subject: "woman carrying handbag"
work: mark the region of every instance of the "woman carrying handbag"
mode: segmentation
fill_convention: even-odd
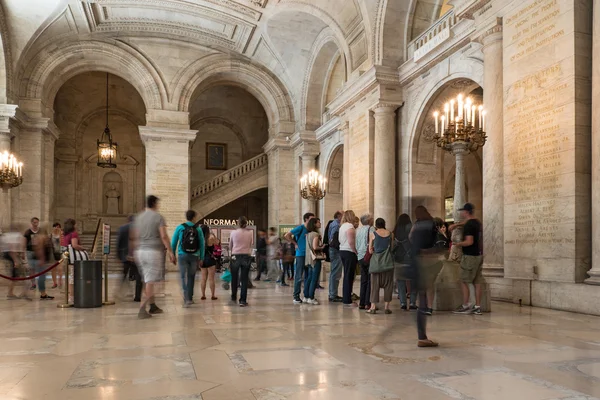
[[[376,231],[370,234],[369,251],[372,255],[370,261],[369,270],[371,274],[371,306],[367,313],[376,315],[377,305],[379,301],[379,292],[382,287],[384,291],[385,314],[391,314],[390,305],[393,296],[394,282],[394,262],[391,250],[392,236],[391,232],[386,229],[386,224],[384,219],[378,218],[375,222]]]
[[[319,305],[319,301],[315,299],[315,293],[319,280],[322,262],[327,258],[323,250],[322,238],[319,233],[319,229],[321,228],[321,221],[317,218],[312,218],[308,223],[307,229],[309,233],[306,235],[307,247],[310,250],[306,252],[306,263],[308,267],[308,272],[306,276],[304,288],[304,302],[310,304]]]

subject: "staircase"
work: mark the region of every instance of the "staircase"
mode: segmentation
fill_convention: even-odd
[[[225,205],[239,198],[256,190],[268,187],[268,155],[263,153],[220,174],[208,180],[197,186],[192,190],[191,201],[191,206],[197,213],[203,217],[215,211]]]
[[[117,236],[116,232],[111,232],[110,244],[111,248],[111,252],[108,256],[108,269],[110,272],[123,271],[123,266],[122,262],[118,259],[117,254]],[[94,257],[92,254],[92,246],[94,237],[94,233],[84,233],[80,235],[81,244],[89,252],[91,259],[98,260],[102,260],[102,248],[101,237],[99,237],[99,241],[96,246],[96,253]]]

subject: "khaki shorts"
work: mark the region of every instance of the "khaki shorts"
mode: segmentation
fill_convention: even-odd
[[[473,283],[477,284],[483,282],[482,269],[483,256],[475,256],[463,255],[461,261],[461,272],[460,277],[462,282],[467,283]]]
[[[134,252],[134,257],[138,266],[140,267],[140,272],[144,283],[159,282],[164,280],[165,256],[164,250],[139,249]]]

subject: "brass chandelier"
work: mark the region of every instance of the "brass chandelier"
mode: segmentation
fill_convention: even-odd
[[[23,163],[19,161],[15,156],[7,151],[3,152],[5,153],[0,153],[0,187],[5,190],[16,187],[22,184],[23,180],[23,170],[22,172]]]
[[[106,81],[106,126],[102,135],[101,139],[97,141],[97,145],[98,157],[97,166],[104,168],[116,168],[117,150],[117,143],[113,142],[111,132],[109,126],[109,75],[107,72]]]
[[[455,143],[465,146],[467,151],[476,151],[485,145],[487,138],[485,130],[486,111],[484,109],[483,105],[475,105],[470,97],[464,99],[462,94],[460,94],[454,99],[444,105],[444,111],[441,116],[438,111],[434,112],[435,124],[435,133],[434,140],[439,147],[447,151],[452,152]]]
[[[301,195],[303,199],[316,201],[324,198],[326,194],[326,184],[327,180],[316,170],[311,170],[300,179],[300,189]]]

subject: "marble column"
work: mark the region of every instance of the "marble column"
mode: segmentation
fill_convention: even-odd
[[[504,277],[504,271],[504,149],[503,126],[503,59],[502,26],[499,24],[487,31],[482,37],[484,60],[484,105],[488,113],[486,128],[488,139],[483,149],[483,250],[485,255],[484,272],[487,276]]]
[[[315,164],[316,154],[302,154],[301,157],[301,177],[308,173],[310,171],[315,169]],[[316,201],[304,199],[302,197],[301,202],[301,214],[303,215],[308,212],[315,213],[316,209]]]
[[[600,114],[597,112],[592,112],[592,186],[591,190],[592,220],[591,228],[592,236],[591,240],[592,248],[592,269],[588,271],[589,278],[584,282],[588,284],[600,285]],[[592,90],[592,110],[597,110],[600,105],[600,4],[594,1],[593,10],[593,33]]]
[[[11,212],[10,189],[0,189],[0,233],[8,230],[10,226],[11,222]],[[9,132],[4,132],[0,131],[0,153],[3,153],[5,151],[11,151],[11,137]]]
[[[468,153],[467,145],[463,142],[456,142],[452,144],[452,153],[455,157],[456,162],[455,175],[454,207],[454,221],[460,221],[460,214],[459,210],[463,207],[466,202],[465,166],[465,158]]]
[[[185,220],[185,212],[190,208],[190,142],[196,138],[197,131],[182,129],[177,129],[143,126],[139,126],[139,132],[146,149],[146,195],[156,195],[160,200],[160,213],[165,219],[170,237],[176,227]]]
[[[15,115],[17,106],[5,104],[0,106],[0,153],[7,151],[11,152],[12,150],[11,142],[13,135],[10,128],[10,119]],[[11,189],[0,189],[0,232],[7,230],[9,228],[12,221],[11,216]]]
[[[395,112],[398,106],[383,104],[377,106],[373,109],[375,121],[374,148],[374,217],[384,219],[390,228],[394,225],[396,218],[396,161],[395,157],[396,153],[395,128]]]
[[[341,123],[340,129],[343,142],[343,173],[342,177],[343,193],[343,200],[342,202],[343,210],[347,210],[349,205],[350,197],[349,198],[350,190],[349,191],[350,186],[349,184],[350,178],[350,160],[349,156],[350,152],[350,135],[349,122],[345,121]]]

